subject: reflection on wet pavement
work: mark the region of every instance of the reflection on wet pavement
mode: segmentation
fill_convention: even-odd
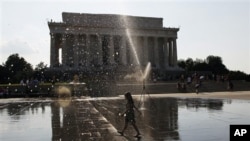
[[[35,100],[30,100],[22,99],[15,102],[10,102],[0,103],[0,140],[8,141],[21,140],[36,140],[40,141],[51,140],[55,141],[82,140],[136,140],[132,136],[136,133],[130,125],[125,133],[125,137],[120,136],[115,132],[123,128],[124,121],[123,117],[118,116],[118,113],[124,111],[126,101],[122,98],[111,98],[79,99],[75,98],[59,99]],[[250,105],[250,101],[238,100],[204,99],[187,99],[165,98],[149,98],[144,102],[144,107],[142,111],[142,115],[136,114],[136,122],[142,134],[141,141],[158,141],[171,140],[176,141],[181,140],[186,141],[201,140],[199,141],[229,140],[229,124],[249,124],[250,114],[248,108]],[[138,104],[139,100],[134,102]]]

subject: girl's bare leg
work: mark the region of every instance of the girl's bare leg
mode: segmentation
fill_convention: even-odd
[[[119,132],[122,136],[123,134],[126,129],[128,125],[127,121],[126,123],[125,121],[124,127],[122,131],[118,131],[118,134]]]
[[[122,131],[123,133],[126,129],[128,125],[128,123],[126,121],[123,129]]]
[[[135,123],[132,123],[133,126],[137,133],[136,137],[137,136],[141,135],[140,134],[139,130]]]

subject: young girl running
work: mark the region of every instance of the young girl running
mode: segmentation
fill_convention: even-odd
[[[120,116],[124,116],[125,118],[125,122],[124,127],[122,131],[118,131],[118,134],[119,132],[122,136],[123,134],[126,129],[128,125],[129,122],[132,126],[133,126],[137,133],[135,136],[136,137],[140,137],[140,135],[141,135],[137,126],[136,125],[135,117],[134,113],[134,109],[136,109],[140,114],[140,112],[137,107],[135,107],[133,99],[130,92],[128,92],[124,94],[125,98],[127,101],[126,107],[126,111],[121,114],[118,115]]]

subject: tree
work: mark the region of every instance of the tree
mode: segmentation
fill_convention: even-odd
[[[189,71],[193,71],[194,62],[192,58],[188,58],[186,61],[186,70]]]
[[[32,76],[33,70],[32,65],[26,61],[23,57],[19,57],[19,55],[17,54],[13,54],[11,55],[10,55],[5,63],[4,67],[8,72],[7,76],[9,77],[9,82],[15,83],[20,81],[20,80],[24,78],[28,78]]]
[[[183,68],[187,71],[201,71],[212,72],[212,73],[221,75],[228,74],[229,71],[222,62],[222,61],[221,57],[217,56],[209,55],[205,60],[201,59],[196,59],[194,62],[192,58],[188,58],[186,61],[180,60],[178,63],[179,66]]]
[[[0,78],[0,83],[7,83],[8,81],[8,72],[6,68],[5,69],[4,65],[0,65],[0,76],[1,80]]]
[[[181,68],[186,69],[186,65],[185,60],[178,60],[178,66]]]
[[[195,64],[193,68],[195,71],[207,71],[208,69],[208,64],[204,62],[195,62]]]
[[[247,80],[247,74],[241,71],[230,71],[228,75],[229,77],[229,79],[236,80]]]
[[[193,70],[196,71],[207,71],[208,69],[208,64],[202,59],[198,59],[198,58],[194,61]]]
[[[217,56],[209,55],[206,59],[206,60],[209,65],[222,64],[222,60],[221,57]]]
[[[209,71],[212,71],[212,73],[217,74],[225,74],[229,72],[229,71],[226,67],[222,62],[222,61],[221,57],[217,56],[215,56],[211,55],[207,57],[206,60],[209,67]]]
[[[41,62],[37,65],[36,65],[34,73],[34,77],[38,79],[39,80],[44,81],[45,80],[45,76],[43,75],[45,75],[45,71],[48,69],[47,64],[43,63],[45,62]]]
[[[44,70],[48,68],[47,66],[48,65],[43,62],[40,62],[37,66],[36,64],[35,70],[38,71]]]

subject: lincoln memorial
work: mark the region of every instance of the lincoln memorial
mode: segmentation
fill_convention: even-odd
[[[62,12],[62,22],[49,21],[48,24],[50,32],[50,64],[51,68],[56,68],[78,70],[89,70],[99,68],[103,69],[111,67],[122,68],[129,68],[138,66],[142,67],[146,67],[147,63],[150,62],[153,69],[162,71],[173,70],[177,69],[177,33],[180,28],[167,28],[163,27],[163,18],[130,16],[126,15],[104,14],[73,13],[72,13]]]

